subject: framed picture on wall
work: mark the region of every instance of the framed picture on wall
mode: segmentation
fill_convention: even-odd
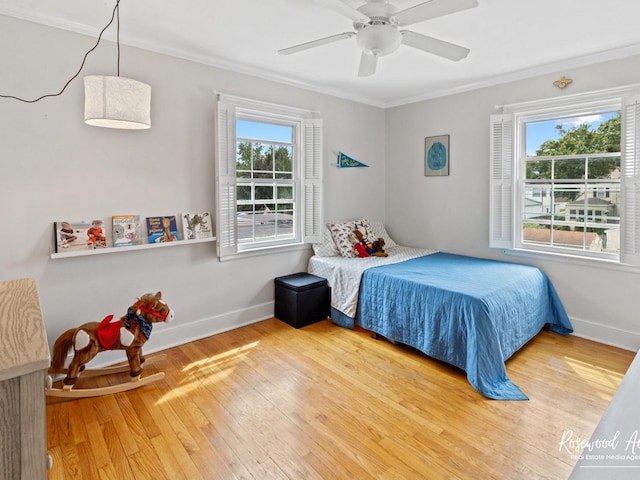
[[[450,168],[449,149],[449,135],[442,135],[438,136],[425,137],[425,157],[424,161],[425,167],[425,176],[448,176]]]

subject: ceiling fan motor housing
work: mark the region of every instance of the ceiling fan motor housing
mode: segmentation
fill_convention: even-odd
[[[377,17],[383,18],[387,20],[393,16],[397,11],[397,9],[394,5],[387,3],[387,0],[371,0],[356,9],[370,19]]]

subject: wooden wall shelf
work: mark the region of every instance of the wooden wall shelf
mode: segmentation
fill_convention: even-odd
[[[201,243],[212,242],[216,241],[216,237],[207,237],[207,238],[188,240],[179,240],[171,242],[159,243],[151,243],[122,247],[113,247],[94,249],[79,250],[71,252],[59,253],[51,253],[50,256],[53,259],[67,258],[74,257],[92,255],[115,253],[125,252],[148,249],[168,247],[183,245],[191,245]]]

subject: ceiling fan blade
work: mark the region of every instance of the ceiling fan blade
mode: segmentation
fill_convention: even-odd
[[[477,0],[431,0],[397,12],[394,16],[398,25],[404,26],[409,25],[464,10],[479,6]]]
[[[305,50],[323,45],[337,41],[354,36],[357,33],[353,32],[345,32],[338,34],[308,42],[297,45],[283,49],[277,51],[279,54],[286,55],[296,53]]]
[[[378,59],[378,55],[373,55],[362,52],[360,64],[359,69],[358,76],[363,77],[372,75],[375,73]]]
[[[318,3],[322,4],[331,9],[349,18],[354,21],[367,21],[367,16],[361,13],[361,12],[340,0],[314,0]]]
[[[461,60],[467,56],[470,50],[464,47],[441,40],[414,32],[408,31],[401,31],[403,44],[455,61]]]

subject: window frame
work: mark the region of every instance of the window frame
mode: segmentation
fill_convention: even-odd
[[[640,100],[638,85],[564,97],[503,106],[503,113],[490,116],[490,248],[498,248],[506,251],[548,254],[569,258],[597,260],[634,265],[640,265]],[[541,248],[522,243],[523,194],[525,167],[524,125],[526,119],[544,120],[546,116],[551,119],[561,116],[571,116],[619,109],[621,113],[621,156],[620,255],[595,255],[587,251],[574,251],[550,247]]]
[[[218,256],[221,260],[240,256],[260,254],[288,247],[300,247],[308,243],[321,242],[322,207],[322,119],[316,117],[318,112],[217,93],[216,154],[216,182],[217,212],[216,221],[218,242]],[[294,131],[292,141],[294,152],[293,178],[295,207],[294,228],[294,237],[270,241],[243,243],[238,240],[237,207],[237,187],[236,167],[237,139],[236,132],[236,118],[267,123],[272,123],[292,126]]]

